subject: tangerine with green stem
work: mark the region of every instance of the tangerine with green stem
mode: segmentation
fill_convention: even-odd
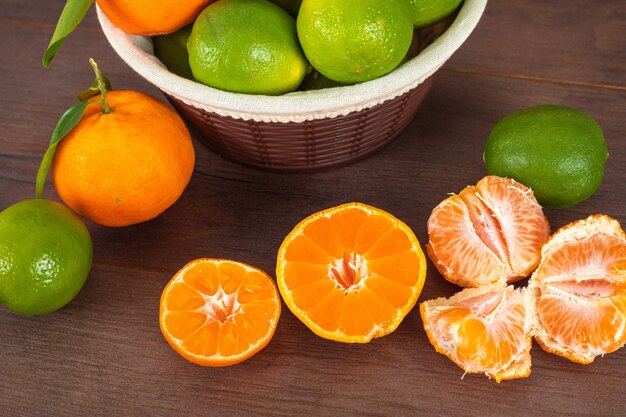
[[[136,91],[107,91],[102,80],[100,86],[100,95],[92,98],[86,106],[79,122],[58,145],[52,163],[52,176],[57,192],[63,201],[76,212],[99,224],[110,226],[125,226],[142,222],[155,218],[178,200],[190,180],[194,168],[195,154],[190,135],[181,118],[173,110],[157,99]],[[94,67],[98,79],[99,70]]]

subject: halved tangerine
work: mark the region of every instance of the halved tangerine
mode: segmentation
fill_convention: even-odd
[[[292,312],[315,333],[323,338],[350,343],[364,343],[393,332],[415,304],[423,286],[426,270],[425,258],[417,239],[408,226],[387,212],[361,203],[349,203],[321,211],[308,217],[298,224],[287,236],[279,249],[277,263],[277,283],[283,299]]]
[[[531,190],[512,179],[490,176],[482,178],[475,186],[468,186],[457,195],[452,195],[443,201],[433,210],[428,222],[429,242],[426,246],[429,256],[441,274],[449,281],[465,287],[475,287],[497,283],[504,285],[526,277],[536,268],[540,261],[542,245],[547,241],[550,231],[549,224]]]
[[[160,303],[160,327],[163,335],[172,348],[188,361],[205,366],[225,366],[238,363],[250,357],[265,347],[274,334],[280,315],[280,298],[273,280],[261,270],[245,264],[228,260],[203,258],[192,261],[178,271],[163,291]]]
[[[427,336],[437,352],[446,356],[467,373],[483,373],[499,382],[506,379],[529,377],[531,362],[530,351],[532,343],[530,332],[530,314],[525,297],[521,290],[516,290],[511,286],[491,285],[478,288],[465,289],[448,299],[442,298],[427,301],[420,304],[420,311]]]
[[[595,215],[573,222],[559,229],[542,249],[542,261],[529,281],[529,289],[534,293],[535,323],[535,338],[543,349],[579,363],[586,364],[593,362],[596,356],[615,351],[626,344],[626,236],[618,221],[605,215]]]

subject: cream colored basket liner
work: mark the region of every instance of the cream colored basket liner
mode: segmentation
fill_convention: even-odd
[[[446,32],[416,57],[389,74],[378,79],[352,86],[292,93],[280,96],[268,96],[231,93],[212,88],[178,76],[172,73],[154,56],[151,38],[130,35],[115,27],[97,7],[98,18],[104,33],[113,48],[124,61],[139,74],[164,92],[177,98],[189,105],[223,116],[229,116],[236,119],[251,120],[266,122],[301,122],[310,120],[336,117],[369,108],[403,94],[420,84],[443,65],[468,37],[477,24],[485,8],[487,0],[466,0],[453,24]]]

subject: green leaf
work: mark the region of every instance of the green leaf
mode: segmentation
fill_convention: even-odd
[[[89,88],[77,94],[77,98],[81,101],[86,101],[95,96],[101,93],[99,87],[98,78],[96,77]],[[111,84],[107,77],[102,73],[100,73],[106,89],[108,91],[112,90]]]
[[[57,124],[53,132],[48,149],[45,153],[39,168],[36,181],[36,197],[41,198],[45,181],[59,141],[69,133],[80,121],[85,110],[89,103],[87,101],[83,101],[74,105],[63,114]]]
[[[51,62],[58,51],[61,47],[65,39],[73,32],[83,19],[94,0],[67,0],[47,49],[46,50],[42,59],[43,66],[46,68],[50,67]]]

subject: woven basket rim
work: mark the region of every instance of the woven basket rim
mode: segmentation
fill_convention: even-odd
[[[175,97],[188,105],[222,116],[229,116],[236,119],[285,123],[338,117],[369,108],[395,98],[413,89],[437,71],[467,39],[478,23],[487,4],[487,0],[465,0],[454,22],[442,35],[416,57],[385,76],[364,83],[348,86],[317,90],[295,92],[279,96],[253,95],[222,91],[179,76],[170,72],[153,54],[152,42],[149,37],[130,35],[113,25],[97,6],[97,15],[104,34],[114,50],[133,70],[165,93]]]

